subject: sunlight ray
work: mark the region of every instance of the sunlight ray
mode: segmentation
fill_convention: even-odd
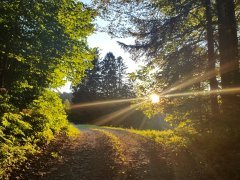
[[[138,129],[143,129],[144,126],[146,121],[147,121],[147,116],[143,116],[145,117],[141,120],[141,124],[140,124]]]
[[[134,109],[130,109],[127,113],[124,114],[119,117],[117,118],[119,119],[114,120],[113,125],[121,125],[122,121],[127,118],[127,117],[131,115],[135,112],[136,112],[136,111],[135,107]]]
[[[169,94],[161,96],[161,97],[165,97],[167,98],[172,97],[187,96],[202,96],[214,94],[233,94],[240,93],[240,87],[236,87],[237,88],[218,89],[220,90],[203,91],[200,91],[186,92],[181,93]]]
[[[184,88],[199,82],[210,79],[216,76],[217,73],[215,69],[211,70],[209,70],[209,71],[205,73],[201,76],[191,78],[183,82],[179,82],[179,81],[175,83],[169,88],[163,91],[160,95],[164,95],[174,91],[178,90],[182,88]],[[227,63],[221,67],[221,74],[223,74],[229,72],[233,70],[235,70],[236,67],[234,63]]]
[[[145,98],[130,98],[128,99],[119,99],[115,100],[99,101],[91,102],[87,103],[83,103],[75,104],[71,106],[71,109],[84,108],[103,105],[108,105],[121,103],[128,102],[136,100],[141,100]]]
[[[95,125],[102,125],[113,120],[115,118],[119,118],[117,117],[124,115],[122,114],[126,115],[130,111],[134,109],[144,103],[146,101],[143,101],[139,103],[133,105],[119,110],[104,116],[99,119],[95,121],[94,122]]]

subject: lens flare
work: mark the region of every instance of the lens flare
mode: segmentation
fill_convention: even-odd
[[[160,99],[159,95],[155,94],[151,94],[150,97],[151,102],[153,103],[157,103],[161,100]]]

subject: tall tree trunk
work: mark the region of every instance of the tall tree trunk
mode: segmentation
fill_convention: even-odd
[[[2,55],[0,58],[0,88],[5,88],[5,74],[7,63],[7,62],[4,56]]]
[[[228,88],[240,86],[240,74],[239,69],[238,48],[237,29],[235,13],[234,2],[233,0],[216,0],[217,6],[218,23],[219,29],[219,42],[220,62],[220,66],[222,86],[224,88]],[[223,104],[223,110],[226,112],[237,111],[237,109],[239,105],[239,101],[240,101],[238,96],[231,94],[227,94],[229,95],[224,95],[222,96]],[[226,73],[223,73],[223,67],[228,66],[232,69]]]
[[[211,4],[210,0],[205,0],[205,4],[204,2],[205,7],[205,11],[207,24],[206,23],[207,36],[208,54],[208,67],[209,71],[215,71],[216,69],[215,65],[216,63],[215,55],[214,50],[214,36],[212,19]],[[216,114],[219,113],[219,107],[217,97],[218,96],[213,94],[210,98],[211,98],[211,106],[212,114]],[[215,76],[210,79],[209,80],[210,84],[210,88],[211,90],[215,90],[218,89],[218,84],[216,78],[216,73]]]

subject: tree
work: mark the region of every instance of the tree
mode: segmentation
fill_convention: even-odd
[[[185,55],[189,61],[184,68],[187,68],[188,73],[194,70],[195,72],[195,68],[190,69],[190,62],[194,63],[194,59],[201,54],[199,50],[203,51],[203,48],[199,45],[204,42],[204,28],[202,18],[202,14],[201,4],[191,1],[184,1],[183,3],[175,4],[175,1],[158,1],[156,2],[142,1],[138,3],[134,1],[127,3],[122,3],[118,1],[121,4],[110,4],[110,13],[115,10],[116,13],[107,18],[113,17],[111,20],[115,22],[109,25],[110,33],[116,36],[128,35],[136,38],[136,42],[135,45],[126,45],[122,44],[125,48],[134,54],[136,59],[142,56],[146,56],[146,62],[161,69],[166,69],[162,66],[169,67],[174,67],[174,70],[171,70],[171,74],[176,72],[174,76],[169,76],[168,79],[171,78],[172,83],[176,82],[178,79],[183,77],[183,73],[180,77],[178,69],[182,67],[182,61],[176,64],[173,59]],[[125,25],[115,32],[113,27],[117,21],[118,24],[120,20]],[[124,9],[125,14],[121,16],[116,9]],[[120,19],[128,19],[128,24]],[[133,27],[130,30],[129,26]],[[197,51],[190,51],[195,49]],[[124,5],[128,4],[128,6]]]
[[[147,65],[153,66],[156,72],[155,78],[159,79],[152,81],[158,84],[158,89],[154,86],[154,91],[171,93],[175,91],[198,90],[208,89],[208,85],[211,90],[215,90],[222,86],[222,88],[237,87],[238,83],[230,86],[231,81],[239,81],[239,62],[236,55],[237,49],[237,45],[236,22],[234,14],[234,6],[233,1],[229,3],[225,0],[226,7],[222,1],[217,2],[217,7],[223,7],[215,9],[215,3],[208,0],[202,1],[167,1],[163,0],[151,1],[120,1],[113,1],[96,3],[101,10],[103,18],[110,21],[108,31],[111,35],[123,37],[131,36],[136,39],[134,45],[128,45],[120,43],[122,46],[134,55],[136,59],[144,55]],[[210,95],[210,103],[204,102],[209,105],[203,105],[202,109],[206,109],[205,115],[218,114],[219,102],[216,95]],[[224,39],[219,41],[219,47],[218,49],[217,28],[217,22],[217,18],[219,27],[222,22],[226,23],[221,25],[225,30],[228,26],[228,33],[223,34],[220,26],[219,30],[219,37],[225,38],[229,36],[232,37],[229,33],[235,34],[234,40],[230,40],[228,49]],[[229,63],[222,62],[221,56],[223,49],[226,51],[233,45],[231,56],[235,57],[234,61],[226,60],[227,56],[225,54],[225,61]],[[225,101],[234,102],[234,95],[231,100],[227,100],[228,95],[221,95],[223,105]],[[228,21],[224,20],[224,13],[229,15],[230,19]],[[191,77],[193,83],[182,83]],[[221,70],[218,70],[218,63],[220,59]],[[223,11],[222,16],[215,12],[217,11]],[[121,28],[116,29],[116,24],[122,25]],[[223,109],[229,109],[229,102]],[[221,43],[225,44],[221,51]],[[219,73],[222,78],[222,83],[220,80]],[[223,4],[219,6],[219,2]],[[220,58],[217,58],[220,53]],[[232,26],[230,27],[230,21]]]
[[[8,0],[3,0],[0,4],[0,111],[0,178],[7,171],[15,168],[29,157],[30,154],[34,154],[39,151],[41,146],[48,143],[61,131],[69,134],[70,128],[65,110],[61,100],[57,94],[53,89],[62,85],[68,80],[75,84],[84,77],[86,68],[91,67],[91,61],[94,56],[94,50],[88,47],[86,39],[94,30],[94,26],[92,22],[96,16],[96,12],[82,3],[76,0],[50,0],[38,1],[18,0],[14,1]]]
[[[101,83],[103,84],[101,88],[102,92],[102,95],[109,98],[114,98],[114,97],[117,93],[118,84],[117,69],[118,71],[115,56],[111,53],[107,53],[103,60],[101,62],[101,76],[102,74]]]
[[[223,88],[239,87],[240,85],[240,79],[239,62],[238,47],[237,26],[236,22],[234,2],[233,0],[225,1],[221,0],[217,0],[216,3],[218,19],[219,35],[219,44],[220,62],[222,75],[221,78]],[[239,107],[240,103],[239,97],[235,95],[224,95],[223,98],[223,108],[228,111],[234,108],[234,111],[236,111],[235,109]],[[230,66],[232,70],[232,71],[223,74],[223,67],[227,65]]]
[[[209,71],[213,71],[212,70],[216,71],[216,57],[214,45],[214,33],[212,16],[212,11],[211,4],[210,0],[206,0],[204,1],[205,9],[205,13],[207,24],[206,22],[207,38],[207,44],[208,48],[207,52],[208,56],[208,65]],[[217,97],[218,96],[213,94],[210,98],[211,98],[211,105],[212,113],[216,115],[218,112],[219,114],[219,107]],[[215,76],[209,79],[210,88],[211,90],[215,90],[218,89],[218,83],[216,79],[216,73]]]
[[[206,44],[206,24],[204,20],[204,7],[202,2],[198,1],[162,1],[132,1],[128,2],[122,1],[109,1],[107,11],[108,15],[103,14],[103,18],[110,19],[109,33],[115,36],[131,36],[135,38],[135,44],[131,45],[120,43],[125,49],[132,53],[136,60],[139,59],[144,59],[146,64],[142,72],[137,77],[143,76],[147,77],[147,73],[153,72],[148,84],[146,90],[152,92],[174,92],[188,90],[192,91],[197,90],[202,90],[207,88],[208,83],[206,82],[208,77],[198,78],[204,75],[208,62],[206,58],[207,48],[202,44]],[[192,110],[193,106],[189,106],[189,111],[193,111],[197,113],[191,115],[200,117],[205,113],[207,113],[209,104],[205,103],[206,99],[199,99],[200,109]],[[190,77],[193,81],[184,86],[182,84],[189,79]],[[115,29],[117,23],[118,24],[122,25],[121,28]],[[142,92],[145,97],[150,92]],[[186,101],[182,101],[182,104],[186,104]],[[188,105],[192,100],[190,97]],[[123,16],[119,13],[123,11]],[[182,112],[185,113],[186,109]]]
[[[73,87],[73,103],[85,102],[94,101],[100,99],[101,99],[102,92],[101,89],[101,71],[100,73],[101,67],[100,67],[98,51],[96,51],[95,54],[95,58],[92,62],[93,67],[91,69],[87,69],[86,72],[86,76],[78,85]]]
[[[135,43],[130,45],[119,43],[137,59],[142,56],[145,60],[146,65],[136,74],[131,75],[138,83],[137,88],[138,96],[144,96],[153,91],[157,92],[161,95],[170,96],[167,98],[162,97],[159,104],[144,103],[140,108],[149,116],[159,113],[163,114],[164,118],[172,127],[175,133],[190,139],[191,144],[188,149],[194,149],[192,153],[204,157],[198,161],[202,162],[210,157],[212,162],[205,162],[206,167],[213,167],[213,169],[219,176],[215,178],[230,179],[238,178],[239,159],[237,153],[239,151],[238,140],[240,136],[239,129],[239,93],[219,94],[202,97],[198,97],[193,95],[185,97],[180,94],[184,92],[194,93],[197,90],[215,90],[219,88],[225,89],[235,87],[239,87],[240,78],[239,69],[239,59],[238,55],[239,51],[237,25],[239,26],[239,1],[232,1],[220,0],[212,1],[206,0],[202,1],[172,0],[153,0],[127,1],[121,0],[113,1],[109,0],[96,3],[102,13],[102,17],[110,21],[107,31],[112,35],[122,37],[131,36],[135,38]],[[172,93],[178,94],[180,96],[170,98]],[[219,104],[221,109],[218,111]],[[227,166],[225,162],[229,162]]]
[[[99,60],[98,52],[96,52],[96,57],[93,61],[93,65],[92,69],[87,70],[86,76],[80,84],[73,88],[74,92],[73,93],[73,103],[76,104],[86,102],[104,101],[122,99],[130,98],[134,97],[134,94],[131,83],[128,80],[126,76],[126,67],[121,57],[114,58],[116,57],[111,52],[107,53],[105,57],[101,60]],[[71,119],[75,122],[79,123],[79,121],[83,122],[91,122],[102,116],[113,112],[125,107],[125,108],[130,105],[127,101],[124,105],[124,103],[115,105],[116,104],[98,106],[87,109],[80,109],[72,110]]]
[[[15,1],[3,0],[0,6],[1,13],[0,34],[0,50],[0,77],[1,81],[0,84],[2,88],[6,88],[13,96],[13,102],[17,105],[23,106],[33,100],[36,96],[37,92],[41,92],[42,88],[54,88],[63,85],[68,80],[74,82],[79,81],[84,75],[85,69],[89,67],[93,56],[92,51],[86,44],[86,38],[93,30],[93,24],[90,24],[96,13],[82,3],[73,0],[61,1],[46,1],[42,2],[38,1],[30,2],[25,0],[21,1]]]
[[[115,58],[115,56],[111,53],[107,53],[104,59],[100,62],[101,68],[101,79],[102,87],[101,85],[102,93],[103,97],[115,99],[120,98],[126,98],[132,95],[128,94],[130,93],[127,83],[126,74],[126,66],[123,61],[122,57]]]
[[[128,98],[134,96],[132,91],[131,86],[126,76],[126,66],[123,61],[122,57],[115,58],[114,53],[107,53],[105,57],[99,61],[98,51],[96,53],[96,57],[93,61],[93,68],[86,71],[86,76],[80,84],[73,88],[74,92],[73,93],[74,98],[73,99],[73,103],[85,102],[108,99]]]

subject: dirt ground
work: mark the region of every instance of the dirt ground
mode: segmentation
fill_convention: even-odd
[[[140,179],[147,180],[159,180],[157,179],[166,180],[175,179],[173,170],[170,163],[167,160],[167,155],[161,147],[153,142],[148,140],[141,136],[125,131],[105,128],[101,128],[101,130],[106,131],[117,138],[120,143],[119,147],[117,148],[125,158],[120,158],[119,152],[113,148],[114,145],[105,134],[100,131],[89,128],[81,129],[81,133],[78,137],[72,138],[61,137],[56,141],[49,145],[42,154],[23,165],[18,171],[13,172],[9,179],[36,179],[53,180],[57,179],[76,180],[76,179],[83,180],[130,180]]]

